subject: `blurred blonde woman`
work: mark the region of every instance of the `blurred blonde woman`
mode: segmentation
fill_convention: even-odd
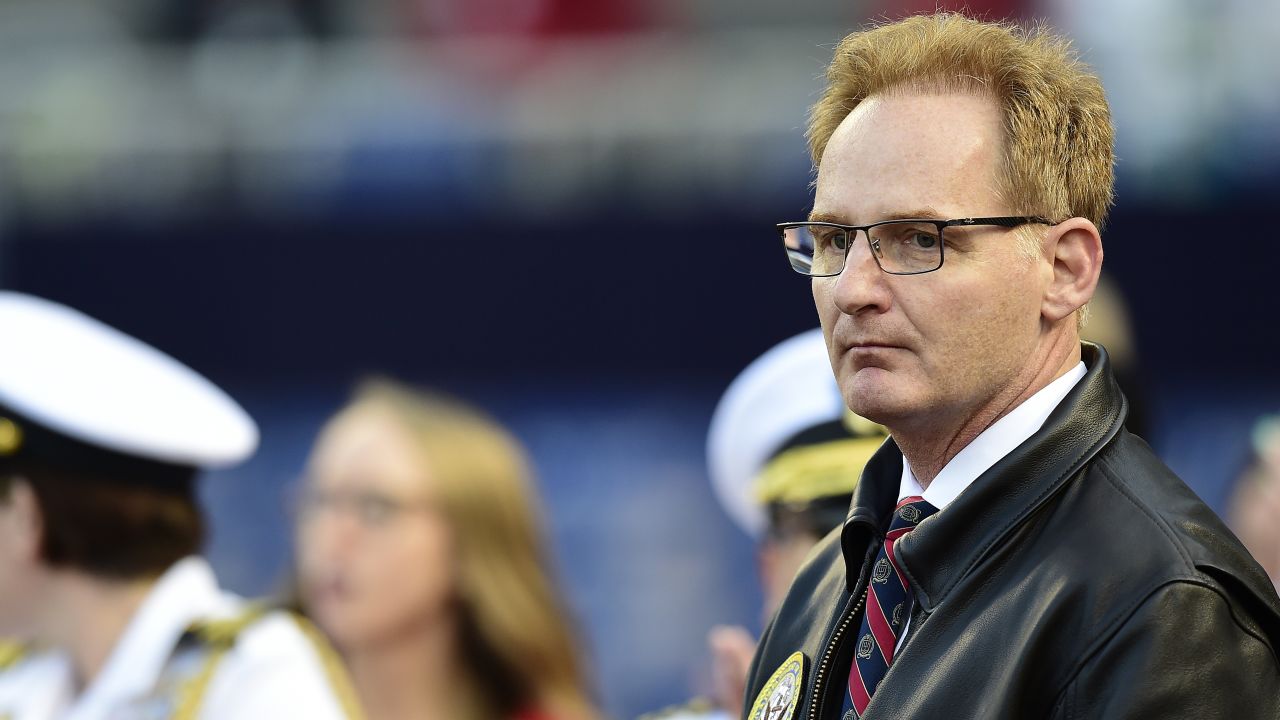
[[[518,443],[495,423],[456,401],[380,381],[362,386],[353,401],[328,422],[317,439],[299,495],[297,532],[299,597],[304,610],[328,633],[349,667],[358,694],[370,720],[586,720],[596,717],[564,604],[550,576],[528,465]]]

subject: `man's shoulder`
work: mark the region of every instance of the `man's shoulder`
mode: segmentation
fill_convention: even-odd
[[[269,659],[302,655],[309,656],[315,654],[316,649],[308,632],[309,628],[300,617],[291,612],[279,609],[250,605],[244,610],[236,642],[235,654],[244,659],[254,658]]]
[[[272,708],[307,713],[307,717],[338,718],[354,716],[355,699],[340,660],[325,639],[306,619],[287,611],[249,605],[239,617],[226,618],[212,628],[216,643],[225,643],[225,654],[210,684],[204,718],[241,717],[247,712],[256,717]]]
[[[1140,536],[1146,546],[1175,556],[1189,571],[1207,564],[1238,566],[1242,569],[1258,569],[1247,552],[1216,513],[1175,473],[1161,461],[1142,439],[1123,431],[1089,466],[1085,487],[1106,494],[1111,503],[1112,513],[1101,519],[1123,533],[1114,523],[1122,521],[1134,524],[1147,531]]]
[[[47,675],[60,674],[65,671],[66,659],[63,654],[46,650],[44,651],[36,650],[23,643],[0,641],[0,686],[24,679]]]
[[[19,718],[34,714],[37,709],[55,708],[67,699],[70,688],[69,682],[70,676],[67,659],[61,653],[31,651],[25,646],[17,644],[7,644],[0,649],[4,656],[0,668],[0,718],[10,717]]]
[[[1130,585],[1145,583],[1152,590],[1169,583],[1187,582],[1219,587],[1228,597],[1245,594],[1280,614],[1273,586],[1256,562],[1216,514],[1137,436],[1124,431],[1088,465],[1074,497],[1069,493],[1063,501],[1066,519],[1077,524],[1081,533],[1093,536],[1093,542],[1081,541],[1075,548],[1108,561],[1093,564],[1100,577],[1122,575]]]
[[[30,655],[28,646],[24,643],[16,641],[0,640],[0,674],[20,664]]]

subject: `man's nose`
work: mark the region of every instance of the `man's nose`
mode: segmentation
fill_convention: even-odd
[[[842,313],[852,315],[857,314],[869,308],[874,308],[882,311],[888,307],[889,298],[885,281],[887,276],[881,269],[875,256],[875,248],[865,233],[860,231],[852,239],[846,256],[845,267],[837,278],[833,300]]]

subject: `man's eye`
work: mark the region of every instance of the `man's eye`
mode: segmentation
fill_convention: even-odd
[[[931,249],[937,246],[939,239],[936,233],[918,231],[912,233],[910,240],[913,245],[921,249]]]
[[[821,228],[814,230],[815,244],[816,248],[833,248],[837,250],[845,250],[847,243],[846,234],[839,230],[831,228]]]

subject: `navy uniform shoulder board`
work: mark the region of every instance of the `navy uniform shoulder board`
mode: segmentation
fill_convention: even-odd
[[[0,675],[21,665],[30,655],[30,648],[25,644],[12,641],[0,640]],[[14,716],[8,711],[0,710],[0,720],[9,720]],[[4,430],[0,426],[0,431]]]
[[[197,672],[182,684],[173,715],[173,720],[193,720],[197,718],[210,682],[225,656],[235,645],[241,633],[266,614],[267,608],[260,604],[252,604],[235,617],[197,621],[191,624],[184,635],[184,641],[193,642],[205,648],[204,658]]]
[[[193,720],[197,717],[210,682],[223,658],[234,646],[242,633],[271,612],[273,608],[257,602],[232,618],[200,621],[192,624],[188,629],[186,636],[209,648],[202,667],[185,685],[172,720]],[[356,694],[340,658],[324,636],[305,616],[290,610],[283,610],[295,623],[316,652],[330,685],[349,720],[363,720],[364,715],[359,706]]]
[[[0,672],[8,670],[22,662],[27,656],[28,652],[28,648],[25,644],[8,641],[0,641]]]

